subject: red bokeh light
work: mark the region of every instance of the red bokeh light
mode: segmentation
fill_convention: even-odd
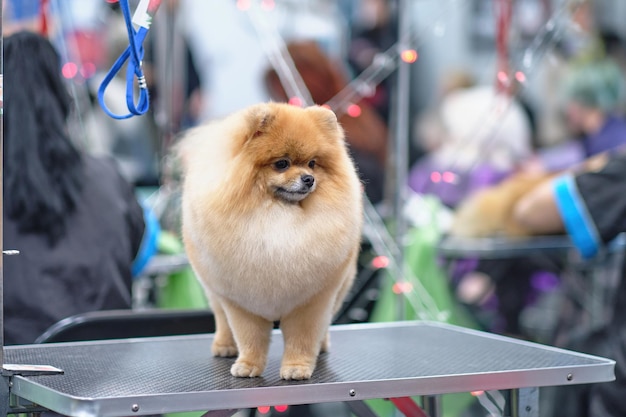
[[[449,171],[445,171],[442,175],[442,178],[444,182],[451,183],[455,183],[456,181],[456,176],[454,173]]]
[[[362,111],[360,106],[356,104],[351,104],[347,107],[346,111],[348,115],[354,118],[358,117],[361,115]]]
[[[268,11],[273,10],[275,7],[275,1],[273,0],[262,0],[261,5],[262,9]]]
[[[297,97],[291,97],[288,102],[288,104],[299,107],[302,107],[303,105],[303,101],[301,98]]]
[[[378,269],[385,268],[389,265],[390,262],[388,257],[381,255],[372,259],[371,263],[373,267]]]
[[[396,294],[410,293],[413,289],[413,285],[409,282],[404,281],[406,282],[396,282],[392,287],[392,291]]]
[[[88,79],[95,75],[96,70],[96,67],[94,63],[90,62],[84,62],[80,70],[81,75],[84,79]]]
[[[268,406],[259,406],[261,407],[257,407],[257,411],[258,410],[260,414],[265,414],[269,413],[271,408]]]
[[[435,183],[439,183],[441,181],[442,177],[441,173],[434,171],[436,172],[432,172],[430,176],[431,181]]]
[[[251,4],[251,1],[249,0],[237,0],[236,5],[237,8],[241,11],[246,11],[250,8]]]
[[[282,413],[287,411],[288,409],[288,405],[277,405],[274,407],[277,412]]]
[[[70,79],[74,78],[77,74],[78,72],[78,66],[73,62],[66,62],[62,67],[62,74],[65,78]]]
[[[497,74],[497,78],[499,82],[503,84],[508,83],[509,80],[508,75],[505,71],[499,71]]]

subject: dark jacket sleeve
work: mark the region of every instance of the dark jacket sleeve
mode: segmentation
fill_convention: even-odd
[[[621,232],[626,232],[626,156],[621,154],[612,156],[606,166],[600,171],[580,174],[576,176],[566,175],[554,180],[554,191],[557,205],[567,231],[576,246],[584,257],[589,258],[595,256],[600,247],[613,239]]]

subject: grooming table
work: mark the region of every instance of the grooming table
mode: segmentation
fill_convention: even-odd
[[[184,254],[164,255],[160,254],[152,257],[141,274],[147,276],[166,275],[178,272],[190,266],[187,256]]]
[[[137,277],[133,280],[133,307],[137,309],[151,308],[155,308],[155,301],[158,297],[159,286],[157,282],[158,278],[180,272],[190,267],[186,254],[174,254],[172,255],[158,254],[151,258],[145,267]]]
[[[553,235],[549,236],[517,237],[518,238],[505,237],[466,238],[450,236],[443,237],[439,243],[437,248],[439,255],[447,259],[464,258],[495,259],[502,259],[549,254],[564,254],[575,249],[571,239],[566,235]],[[620,234],[612,241],[606,247],[608,253],[623,251],[626,246],[626,234]]]
[[[564,253],[575,248],[568,236],[556,236],[539,236],[528,238],[491,237],[479,238],[465,238],[449,236],[444,237],[439,243],[438,248],[439,255],[447,259],[464,258],[495,259],[503,259],[515,257],[522,257],[550,253]]]
[[[9,364],[31,364],[50,365],[64,370],[64,375],[26,376],[17,375],[10,377],[12,403],[31,402],[59,413],[77,417],[97,416],[108,417],[213,410],[209,415],[231,415],[238,409],[287,404],[304,404],[346,401],[358,415],[370,416],[374,413],[360,400],[391,397],[397,405],[409,396],[423,396],[432,399],[441,394],[482,390],[511,390],[516,409],[511,415],[538,416],[538,390],[533,387],[602,382],[614,380],[614,361],[444,324],[425,322],[396,322],[389,323],[334,326],[331,330],[331,350],[320,356],[312,379],[308,381],[283,381],[278,378],[283,345],[280,331],[274,331],[267,368],[261,377],[246,379],[231,377],[229,370],[234,359],[212,357],[209,349],[214,335],[203,335],[9,347],[5,347],[5,362]],[[440,414],[434,405],[429,412],[433,417]]]

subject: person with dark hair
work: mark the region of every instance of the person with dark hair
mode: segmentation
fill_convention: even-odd
[[[592,258],[619,234],[626,232],[626,153],[624,146],[597,157],[595,170],[576,174],[566,173],[540,185],[517,202],[514,210],[516,221],[532,232],[539,234],[567,233],[583,258]],[[563,387],[556,391],[554,417],[621,416],[626,415],[626,326],[626,263],[621,261],[620,278],[611,290],[603,289],[611,296],[603,300],[606,320],[585,331],[584,320],[574,321],[580,314],[575,314],[579,301],[572,301],[567,309],[564,304],[561,325],[567,332],[559,344],[571,349],[614,359],[617,363],[615,369],[616,380],[609,383]],[[609,278],[603,275],[604,285],[608,282]]]
[[[66,125],[72,102],[60,74],[60,60],[56,50],[46,38],[30,32],[19,32],[4,38],[4,129],[3,232],[4,248],[18,250],[20,255],[4,257],[4,340],[6,345],[31,343],[51,325],[68,316],[88,311],[131,308],[131,267],[141,245],[145,227],[143,212],[130,186],[119,173],[113,160],[96,158],[83,153],[70,140]]]

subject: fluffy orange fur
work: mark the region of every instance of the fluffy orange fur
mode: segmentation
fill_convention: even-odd
[[[449,234],[453,236],[466,237],[483,237],[502,236],[517,237],[528,236],[533,234],[515,220],[514,212],[515,206],[520,199],[540,184],[551,179],[554,175],[539,173],[535,174],[527,173],[521,173],[510,177],[498,185],[480,190],[470,196],[460,204],[456,211]]]
[[[285,343],[280,375],[284,379],[309,379],[314,371],[318,353],[329,348],[328,328],[354,279],[362,225],[362,188],[352,161],[347,151],[343,133],[333,112],[321,107],[299,108],[284,104],[269,103],[253,106],[223,119],[191,130],[183,139],[179,147],[184,173],[182,206],[183,239],[190,262],[206,291],[216,318],[216,332],[211,352],[216,356],[238,356],[231,369],[232,376],[253,377],[261,375],[265,368],[273,322],[279,320]]]

